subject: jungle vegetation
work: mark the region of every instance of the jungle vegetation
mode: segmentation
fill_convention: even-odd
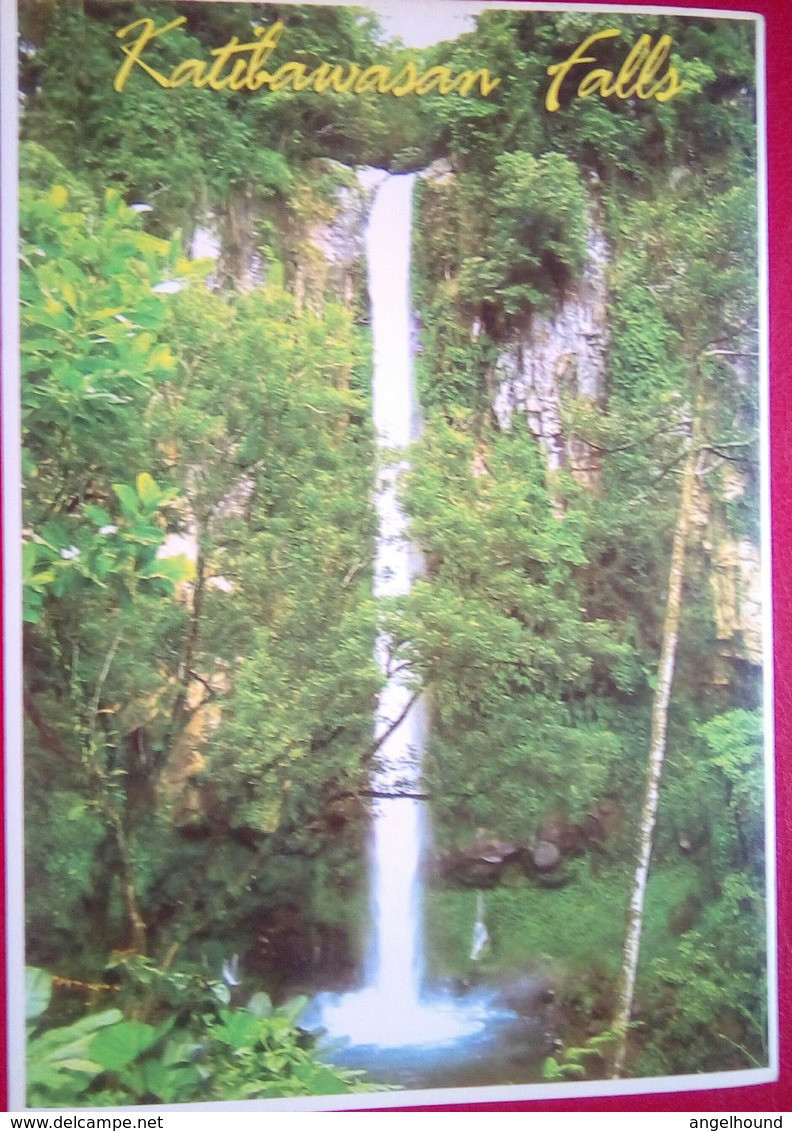
[[[663,769],[624,1073],[645,1076],[767,1064],[763,757],[760,660],[739,617],[724,631],[724,553],[758,544],[758,343],[753,24],[743,21],[624,15],[622,39],[600,47],[600,64],[618,70],[627,40],[667,32],[687,90],[670,102],[575,97],[570,83],[555,114],[544,107],[548,63],[566,57],[589,31],[590,14],[487,11],[468,35],[421,51],[385,41],[373,16],[354,8],[266,5],[308,60],[441,62],[506,76],[488,99],[161,89],[140,71],[114,96],[118,26],[164,10],[154,3],[25,1],[21,13],[21,252],[26,865],[32,1103],[103,1104],[330,1093],[366,1087],[354,1074],[323,1066],[298,1027],[300,992],[354,985],[365,939],[367,788],[376,753],[371,721],[382,678],[372,656],[377,625],[387,624],[402,662],[426,692],[433,722],[424,764],[438,860],[483,837],[529,849],[553,827],[564,849],[558,885],[511,863],[486,894],[491,944],[481,967],[493,980],[540,968],[557,989],[560,1036],[573,1051],[548,1058],[544,1074],[565,1079],[609,1070],[595,1043],[616,1023],[628,900],[633,883],[669,600],[672,545],[684,512],[684,568],[677,587],[675,670],[666,707]],[[377,607],[372,596],[374,441],[370,417],[370,350],[364,264],[340,288],[311,240],[312,224],[335,220],[359,165],[436,170],[417,185],[412,302],[420,320],[418,376],[424,420],[404,501],[426,566],[409,597]],[[595,224],[608,246],[602,386],[595,397],[578,395],[572,374],[560,381],[561,466],[550,468],[543,438],[519,410],[505,426],[493,409],[507,351],[528,347],[537,318],[551,318],[578,286]],[[426,901],[432,976],[468,977],[473,892],[437,868]],[[187,21],[150,51],[165,70],[263,19],[258,4],[171,4]],[[222,247],[217,263],[190,256],[194,232],[211,219]],[[237,954],[244,989],[221,977]]]

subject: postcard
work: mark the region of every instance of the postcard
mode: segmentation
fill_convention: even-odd
[[[11,1108],[219,1107],[279,1110],[369,1108],[734,1087],[778,1077],[773,816],[763,18],[742,12],[447,0],[359,3],[21,1],[3,28],[4,70],[18,53],[16,81],[3,90],[5,672]]]

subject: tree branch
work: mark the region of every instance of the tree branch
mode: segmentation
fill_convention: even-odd
[[[659,428],[645,434],[630,442],[612,447],[601,446],[588,439],[581,437],[584,443],[600,454],[610,454],[634,449],[647,441],[657,436],[668,433],[673,433],[691,426],[693,420],[685,419],[667,426]]]
[[[412,694],[404,707],[395,720],[391,722],[381,736],[377,739],[368,752],[364,760],[368,761],[371,760],[388,739],[398,728],[407,716],[422,692],[421,687]]]
[[[107,653],[98,679],[88,715],[88,732],[91,736],[94,731],[103,689],[123,634],[123,622],[120,622],[110,647]]]

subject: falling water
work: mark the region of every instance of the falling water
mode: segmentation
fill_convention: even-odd
[[[375,740],[387,734],[379,751],[379,768],[372,783],[378,795],[373,810],[372,881],[372,931],[367,980],[376,998],[402,1015],[410,1017],[418,1006],[422,968],[420,925],[422,911],[419,872],[424,836],[423,803],[414,798],[418,783],[423,742],[423,712],[419,703],[411,704],[412,692],[400,672],[389,676],[391,641],[383,632],[377,640],[376,655],[387,681],[380,696],[375,721]],[[378,517],[374,588],[375,597],[403,596],[409,591],[416,563],[398,496],[399,480],[409,465],[398,456],[414,437],[416,410],[410,338],[410,253],[414,175],[389,178],[379,189],[368,225],[366,241],[374,350],[373,415],[378,445],[385,455],[375,498]],[[398,727],[388,735],[388,729],[403,715]]]
[[[346,1037],[351,1044],[396,1048],[411,1045],[441,1044],[478,1031],[484,1025],[481,1016],[447,998],[424,992],[421,930],[423,902],[420,873],[425,836],[425,803],[417,798],[426,716],[420,699],[410,704],[414,693],[401,673],[390,674],[391,640],[383,632],[376,642],[376,656],[386,678],[375,720],[375,738],[386,736],[378,752],[378,769],[375,774],[371,860],[371,928],[365,987],[323,1007],[322,1022],[333,1035]],[[399,482],[408,466],[403,452],[419,431],[411,352],[410,259],[414,174],[387,177],[379,186],[367,229],[366,243],[374,350],[373,413],[378,445],[384,457],[375,499],[379,523],[375,562],[374,594],[378,597],[402,596],[409,592],[418,559],[407,533],[407,520],[399,501]]]

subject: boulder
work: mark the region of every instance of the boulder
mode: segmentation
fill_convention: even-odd
[[[582,848],[583,832],[579,825],[552,814],[543,821],[538,830],[536,836],[537,841],[551,843],[557,847],[562,856],[570,856],[579,854]]]
[[[444,852],[439,861],[439,869],[442,875],[465,886],[480,888],[493,887],[498,883],[506,863],[517,855],[520,847],[510,842],[501,841],[492,837],[484,830],[480,829],[472,842]]]
[[[563,857],[558,846],[549,840],[538,840],[530,850],[531,861],[536,870],[541,873],[551,872],[558,867]]]

